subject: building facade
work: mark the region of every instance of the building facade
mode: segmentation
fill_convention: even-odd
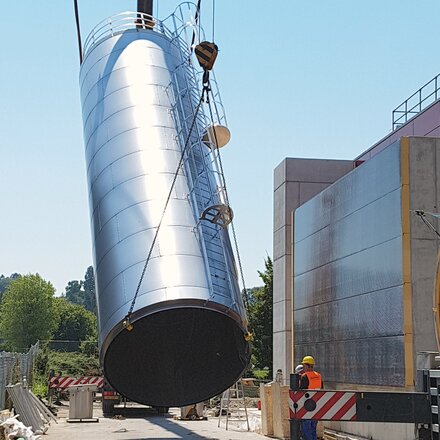
[[[433,312],[433,296],[435,292],[438,248],[437,238],[413,211],[439,212],[440,202],[440,139],[435,138],[440,124],[440,104],[438,101],[352,161],[285,159],[274,171],[274,371],[282,368],[286,384],[290,373],[305,354],[314,355],[327,387],[336,389],[411,390],[415,385],[417,352],[437,350],[436,327]],[[376,439],[413,439],[413,426],[408,425],[358,424],[331,424],[336,429]]]

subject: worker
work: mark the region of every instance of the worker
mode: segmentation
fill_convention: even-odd
[[[302,363],[304,370],[303,374],[301,375],[300,384],[300,389],[319,389],[323,388],[323,383],[322,378],[320,374],[314,370],[315,361],[313,357],[308,355],[303,358]],[[317,440],[317,420],[301,420],[301,430],[304,440]]]

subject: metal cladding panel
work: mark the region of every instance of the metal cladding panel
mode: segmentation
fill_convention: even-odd
[[[325,380],[337,383],[404,386],[405,380],[403,325],[402,229],[401,220],[400,143],[396,143],[342,178],[295,211],[294,232],[294,350],[296,363],[304,355],[311,354],[317,357],[317,368],[323,375]]]
[[[192,89],[179,43],[153,30],[131,30],[107,37],[87,50],[80,77],[86,156],[98,302],[101,354],[105,375],[114,388],[130,399],[158,406],[180,406],[201,401],[219,393],[234,383],[243,371],[249,361],[249,346],[243,335],[246,325],[246,318],[237,280],[235,264],[227,230],[199,221],[199,216],[206,207],[219,202],[218,190],[206,147],[201,141],[202,126],[199,119],[191,136],[186,159],[178,174],[161,228],[139,291],[132,317],[134,328],[130,333],[122,326],[136,291],[183,149],[179,134],[188,128],[178,124],[193,117],[196,93],[185,93],[180,108],[176,104],[176,96],[185,87]]]
[[[296,361],[300,362],[303,355],[313,354],[317,362],[316,368],[323,376],[324,384],[330,382],[342,385],[346,384],[392,386],[401,387],[404,382],[404,366],[403,336],[395,336],[364,339],[335,341],[330,344],[325,342],[295,346],[295,355]]]

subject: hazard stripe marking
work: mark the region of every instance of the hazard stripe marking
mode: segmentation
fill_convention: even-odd
[[[353,421],[356,420],[356,393],[339,391],[324,391],[318,390],[314,391],[310,390],[294,391],[290,390],[289,395],[289,408],[290,418],[296,420],[343,420]],[[307,410],[314,406],[312,400],[317,406],[312,410]]]
[[[348,400],[342,407],[334,416],[334,418],[340,420],[351,419],[352,415],[350,415],[349,411],[354,408],[355,410],[356,398],[353,394]]]
[[[99,388],[103,387],[104,382],[104,378],[97,376],[82,376],[79,378],[74,378],[67,376],[63,377],[59,376],[57,377],[52,377],[49,382],[50,389],[51,388],[65,389],[72,386],[89,384],[90,385],[95,385]]]

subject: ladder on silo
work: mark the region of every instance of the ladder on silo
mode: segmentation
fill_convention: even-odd
[[[228,425],[229,421],[246,421],[247,431],[250,431],[247,408],[242,380],[238,380],[234,385],[223,392],[220,402],[220,409],[218,427],[221,425],[222,417],[226,419],[225,429],[228,430]],[[234,410],[235,416],[232,415]],[[244,417],[242,417],[243,411],[244,413]]]

